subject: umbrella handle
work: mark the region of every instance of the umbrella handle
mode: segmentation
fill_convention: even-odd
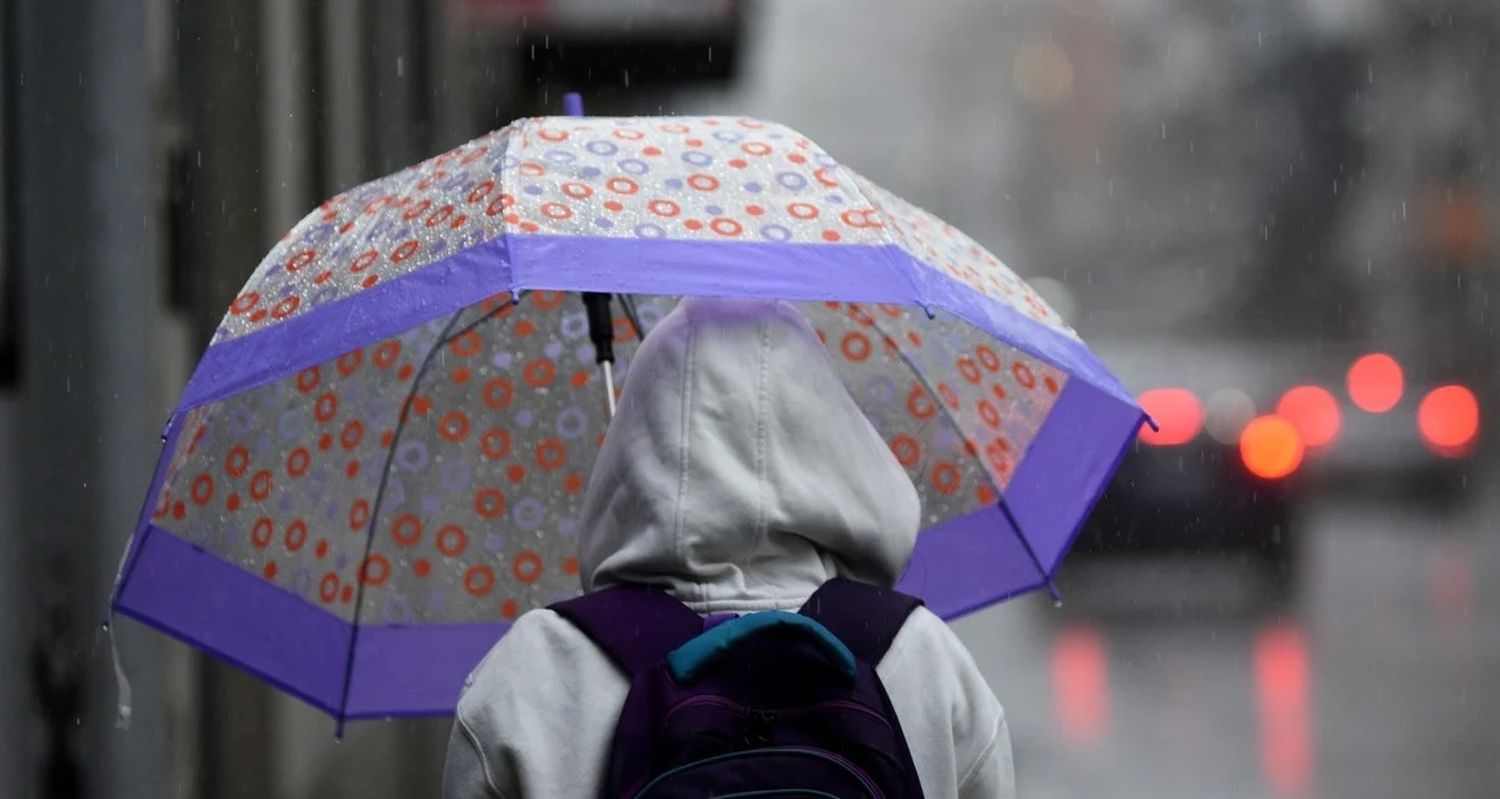
[[[616,400],[613,385],[612,362],[607,360],[601,362],[602,373],[607,403],[608,414],[611,419],[616,415]]]

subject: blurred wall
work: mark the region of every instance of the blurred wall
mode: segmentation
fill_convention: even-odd
[[[359,726],[338,746],[331,721],[230,668],[128,620],[114,627],[135,700],[129,730],[118,730],[110,641],[101,628],[110,584],[141,505],[169,410],[229,300],[276,238],[323,197],[477,134],[468,105],[449,102],[448,87],[466,85],[449,71],[467,55],[465,33],[451,27],[438,0],[226,0],[207,3],[18,0],[0,5],[0,151],[0,279],[16,287],[18,376],[0,388],[0,658],[0,796],[425,796],[435,791],[448,722]]]
[[[154,394],[153,325],[159,301],[145,13],[141,5],[87,0],[65,4],[19,0],[4,5],[5,252],[18,289],[18,371],[0,403],[7,477],[0,640],[4,640],[6,712],[0,715],[6,762],[0,773],[0,791],[8,796],[157,795],[161,787],[162,736],[156,646],[125,643],[122,654],[136,668],[133,727],[128,733],[115,731],[117,695],[102,623],[111,578],[141,502],[162,409]]]

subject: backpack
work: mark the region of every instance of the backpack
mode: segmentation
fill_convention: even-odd
[[[775,611],[752,613],[728,620],[702,617],[658,587],[619,585],[551,606],[586,635],[630,678],[630,688],[617,726],[601,795],[607,798],[674,799],[690,797],[921,797],[921,786],[897,717],[875,669],[911,612],[922,603],[916,598],[863,583],[835,578],[818,589],[798,613]]]

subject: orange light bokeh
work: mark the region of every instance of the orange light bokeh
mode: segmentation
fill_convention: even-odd
[[[1404,391],[1404,375],[1400,364],[1390,355],[1383,353],[1372,353],[1363,356],[1354,361],[1347,374],[1347,387],[1351,401],[1360,409],[1372,413],[1383,413],[1393,408],[1399,403]]]
[[[1240,440],[1240,450],[1243,463],[1252,474],[1265,479],[1278,479],[1290,475],[1300,467],[1305,454],[1305,445],[1296,427],[1290,422],[1278,416],[1273,415],[1259,417],[1251,421],[1242,432]]]

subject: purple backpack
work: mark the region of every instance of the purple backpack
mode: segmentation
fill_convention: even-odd
[[[632,683],[617,726],[601,797],[651,799],[721,797],[921,797],[920,783],[897,717],[875,669],[909,615],[921,602],[913,597],[850,580],[833,579],[816,591],[799,613],[773,611],[748,614],[728,621],[706,620],[657,587],[620,585],[555,605],[551,608],[580,629],[626,673]]]

